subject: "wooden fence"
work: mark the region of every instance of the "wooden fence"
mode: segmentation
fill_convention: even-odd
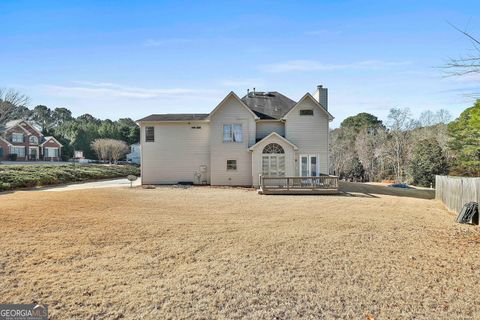
[[[436,175],[436,198],[442,201],[449,210],[459,213],[464,205],[465,204],[472,201],[480,203],[480,178],[453,177],[451,176],[440,176]]]

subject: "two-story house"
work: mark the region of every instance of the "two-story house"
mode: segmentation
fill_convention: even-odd
[[[7,122],[5,126],[0,129],[0,160],[33,161],[41,160],[46,161],[59,161],[61,156],[61,151],[62,145],[58,140],[51,136],[44,136],[35,124],[25,120],[16,120]]]
[[[191,182],[197,184],[252,186],[259,186],[259,174],[267,176],[314,176],[327,175],[329,166],[328,148],[329,122],[334,119],[328,110],[328,90],[319,85],[314,95],[307,93],[297,102],[277,92],[249,92],[241,99],[232,91],[208,114],[154,114],[138,120],[141,130],[141,159],[143,184],[172,184],[182,182]]]

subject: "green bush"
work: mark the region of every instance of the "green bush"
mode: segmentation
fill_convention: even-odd
[[[126,177],[129,175],[140,175],[140,168],[128,165],[75,165],[71,164],[61,165],[48,165],[38,164],[36,165],[0,165],[0,191],[5,190],[27,187],[32,187],[73,182],[79,181],[94,180],[122,177]]]

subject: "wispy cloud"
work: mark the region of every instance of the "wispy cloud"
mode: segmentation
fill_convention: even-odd
[[[199,98],[211,97],[215,92],[211,90],[207,90],[183,88],[146,88],[127,86],[112,83],[102,82],[92,82],[74,81],[75,85],[70,86],[56,85],[43,85],[41,86],[48,94],[53,95],[67,97],[88,97],[113,99],[120,98],[148,99],[167,98],[192,97]]]
[[[471,73],[469,74],[461,75],[457,76],[453,76],[445,77],[445,79],[446,79],[453,82],[462,83],[467,83],[480,84],[480,74]]]
[[[393,61],[371,60],[367,60],[345,64],[326,64],[311,60],[294,60],[275,64],[268,64],[260,67],[260,70],[267,72],[277,73],[284,72],[301,72],[324,71],[351,69],[366,69],[373,70],[407,65],[412,63],[408,61]]]
[[[169,45],[182,44],[188,44],[200,41],[198,39],[180,38],[167,38],[165,39],[148,39],[143,42],[143,45],[147,47],[156,47]]]

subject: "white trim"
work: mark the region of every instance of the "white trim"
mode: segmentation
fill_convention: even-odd
[[[39,145],[39,146],[43,146],[46,143],[51,140],[54,140],[60,147],[64,147],[63,146],[55,137],[51,136],[47,137],[45,137],[46,139],[44,142]],[[53,146],[52,148],[54,148]],[[58,148],[57,146],[56,148]]]
[[[312,176],[311,163],[311,158],[314,157],[316,158],[316,175],[314,176],[320,176],[320,171],[319,173],[320,167],[319,158],[320,158],[318,154],[299,154],[299,175],[301,178],[302,174],[302,157],[306,157],[307,159],[307,167],[308,175],[306,176]]]
[[[150,123],[153,125],[159,123],[187,123],[200,122],[204,122],[208,123],[210,121],[208,120],[202,119],[204,120],[150,120],[140,121],[136,121],[136,123],[145,126],[149,126],[149,122]]]
[[[19,124],[23,123],[21,122],[25,123],[37,133],[41,136],[43,136],[43,135],[40,131],[27,121],[23,120],[18,123]]]
[[[310,93],[306,93],[289,111],[282,117],[282,120],[287,120],[288,115],[302,102],[307,98],[310,98],[319,109],[326,113],[329,119],[329,121],[331,121],[335,118],[320,104],[319,103]]]
[[[9,153],[12,154],[17,154],[17,157],[26,157],[26,148],[25,146],[11,145],[9,149]],[[12,152],[12,148],[23,148],[24,152],[23,150],[23,156],[18,154],[19,153]]]
[[[61,148],[58,147],[43,147],[44,150],[43,155],[44,159],[45,157],[50,158],[60,158],[60,153],[59,149]],[[57,155],[55,156],[46,155],[46,151],[49,149],[57,150]]]
[[[255,120],[260,119],[241,99],[232,91],[214,108],[214,109],[207,117],[206,119],[210,119],[214,113],[218,111],[228,99],[229,98],[233,96],[236,100],[238,100],[243,107],[247,110],[248,110],[250,114],[254,117]]]
[[[30,154],[31,156],[30,151],[32,149],[36,149],[36,159],[38,160],[40,156],[39,151],[40,151],[39,148],[41,147],[37,146],[28,146],[28,157],[30,160]]]
[[[271,133],[259,141],[249,148],[250,151],[253,151],[261,142],[265,141],[270,138],[270,137],[275,136],[279,138],[284,142],[288,144],[293,147],[293,148],[296,152],[298,149],[298,147],[294,144],[288,140],[277,133],[275,132],[273,132]]]
[[[28,134],[26,135],[31,135],[31,132],[30,132],[25,128],[20,125],[21,122],[18,123],[6,129],[5,132],[9,132],[12,128],[13,129],[18,126],[20,128],[25,132]]]
[[[9,142],[9,141],[4,138],[0,136],[0,140],[4,141],[8,146],[12,146],[13,144]]]

